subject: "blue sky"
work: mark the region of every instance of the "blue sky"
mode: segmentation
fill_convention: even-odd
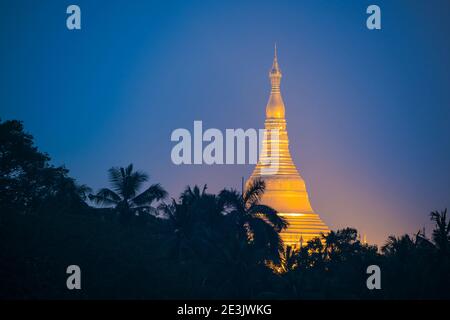
[[[268,72],[272,63],[274,41],[278,44],[280,66],[283,72],[282,91],[285,103],[292,155],[309,189],[313,207],[331,228],[356,227],[372,242],[381,243],[390,234],[412,233],[425,226],[430,232],[428,212],[450,206],[450,44],[448,40],[450,4],[446,1],[187,1],[42,1],[5,0],[0,3],[0,116],[4,119],[20,119],[34,136],[40,149],[49,153],[56,165],[64,164],[79,182],[98,188],[107,185],[107,168],[131,163],[149,173],[153,182],[160,182],[175,198],[187,184],[208,184],[210,192],[215,192],[226,186],[239,188],[241,177],[246,177],[252,172],[252,165],[210,166],[176,166],[171,163],[171,132],[178,127],[192,129],[194,120],[202,120],[204,128],[262,128],[269,91]],[[66,27],[66,7],[71,4],[79,4],[82,14],[82,30],[70,32]],[[382,30],[371,31],[366,28],[366,9],[369,4],[379,4],[382,14]]]

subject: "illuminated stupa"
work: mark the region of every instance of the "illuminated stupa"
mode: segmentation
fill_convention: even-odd
[[[269,74],[271,85],[271,93],[266,108],[265,132],[260,157],[255,169],[245,185],[248,185],[253,179],[261,179],[265,181],[266,189],[260,202],[277,210],[289,223],[288,228],[281,233],[281,237],[286,245],[297,247],[316,237],[329,232],[329,228],[323,223],[318,214],[314,212],[311,206],[305,184],[292,160],[289,149],[289,141],[286,127],[285,108],[280,89],[281,71],[278,65],[276,47],[273,65]],[[276,136],[270,132],[277,132]]]

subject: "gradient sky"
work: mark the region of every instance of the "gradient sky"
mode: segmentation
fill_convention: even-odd
[[[450,85],[450,2],[421,0],[409,1],[317,1],[66,1],[2,0],[0,4],[0,116],[4,119],[20,119],[34,136],[40,149],[49,153],[55,165],[65,165],[77,180],[96,189],[107,185],[107,169],[113,166],[124,166],[131,162],[151,175],[151,182],[160,182],[174,198],[189,184],[208,184],[210,193],[226,187],[240,188],[240,178],[249,175],[253,169],[252,165],[176,166],[171,163],[171,132],[178,127],[192,129],[194,120],[202,120],[204,128],[263,128],[265,106],[270,91],[268,75],[272,60],[274,41],[278,44],[280,66],[283,72],[282,91],[285,102],[292,156],[307,184],[313,207],[332,229],[354,226],[367,236],[369,242],[381,244],[389,234],[413,233],[424,226],[430,235],[429,212],[450,207]],[[368,4],[378,4],[382,11],[382,31],[370,31],[365,27]],[[78,3],[82,12],[82,31],[69,31],[66,27],[66,7]]]

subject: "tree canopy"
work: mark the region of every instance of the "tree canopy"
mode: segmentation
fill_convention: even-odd
[[[77,184],[64,167],[56,167],[50,163],[50,157],[35,146],[31,135],[25,133],[21,121],[0,121],[0,280],[0,298],[114,298],[181,299],[185,298],[308,299],[450,299],[450,223],[446,210],[431,212],[430,219],[436,224],[430,238],[422,232],[410,235],[390,236],[381,248],[361,242],[357,230],[350,228],[336,230],[303,244],[299,249],[284,246],[279,233],[289,225],[274,209],[262,204],[260,200],[265,188],[264,182],[257,180],[242,193],[226,188],[217,194],[209,193],[207,187],[189,186],[176,198],[168,200],[166,191],[157,182],[146,186],[148,175],[134,168],[132,164],[125,167],[113,167],[108,171],[111,188],[103,188],[94,193],[88,186]],[[86,279],[82,292],[65,291],[65,267],[75,263],[81,266]],[[366,285],[367,269],[371,265],[378,265],[381,271],[381,290],[369,290]]]

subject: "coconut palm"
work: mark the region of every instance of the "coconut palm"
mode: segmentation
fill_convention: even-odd
[[[202,189],[200,190],[199,186],[196,185],[192,188],[191,186],[187,186],[183,192],[181,193],[180,198],[181,202],[188,204],[190,204],[196,201],[199,201],[209,196],[209,195],[210,194],[206,193],[207,187],[207,185],[204,185]]]
[[[441,212],[435,211],[430,213],[431,220],[435,222],[435,228],[432,235],[433,240],[438,250],[442,255],[449,254],[450,246],[450,220],[447,222],[447,208]]]
[[[94,195],[90,193],[89,198],[97,204],[105,206],[113,206],[118,212],[123,222],[127,221],[134,215],[138,215],[144,213],[152,213],[157,212],[155,208],[151,206],[153,202],[163,199],[167,196],[167,192],[158,184],[153,184],[139,194],[137,193],[148,179],[148,175],[140,171],[133,171],[133,165],[131,164],[125,168],[121,167],[113,167],[108,170],[109,180],[113,189],[106,188],[102,188]]]
[[[385,245],[381,247],[381,251],[387,256],[397,256],[401,259],[405,260],[408,256],[412,254],[412,253],[416,247],[416,243],[414,239],[409,236],[410,235],[405,234],[400,237],[396,237],[392,235],[388,237],[388,239],[385,244]]]
[[[279,271],[285,273],[289,271],[294,270],[297,266],[297,251],[290,246],[287,246],[287,247],[282,257],[282,262]]]
[[[261,251],[262,255],[275,263],[279,263],[281,255],[283,251],[283,242],[279,234],[283,229],[287,228],[288,223],[284,218],[278,215],[277,211],[269,206],[260,203],[261,197],[265,190],[265,184],[263,180],[258,179],[250,183],[243,194],[239,193],[234,190],[222,190],[219,195],[219,200],[223,205],[228,216],[239,227],[238,236],[242,237],[256,248]]]
[[[217,238],[221,238],[227,233],[224,229],[224,222],[223,207],[218,199],[217,195],[206,193],[207,187],[205,184],[202,189],[196,185],[193,187],[187,186],[180,196],[178,201],[174,200],[169,204],[163,203],[158,207],[163,216],[168,219],[169,223],[173,230],[175,242],[172,250],[176,257],[180,258],[182,252],[187,253],[194,253],[198,256],[208,252],[220,242]]]
[[[335,254],[337,250],[339,240],[338,237],[337,233],[335,231],[331,230],[328,234],[322,234],[321,237],[325,243],[324,253],[326,258],[331,259]]]

